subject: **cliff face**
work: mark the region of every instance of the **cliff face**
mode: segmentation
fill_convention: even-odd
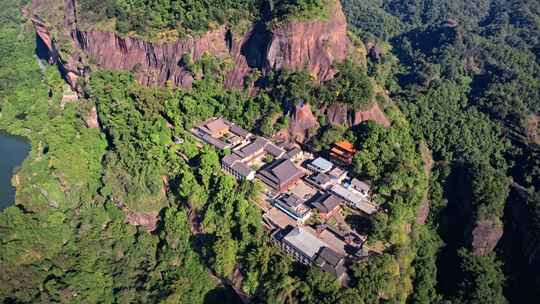
[[[231,87],[242,87],[245,76],[254,68],[260,68],[265,72],[280,68],[295,69],[305,68],[319,80],[325,80],[333,76],[334,72],[331,67],[334,60],[343,60],[349,52],[350,44],[346,31],[346,20],[338,0],[332,7],[330,18],[324,21],[298,22],[287,23],[270,30],[263,28],[262,35],[260,25],[254,25],[253,29],[243,36],[236,36],[223,26],[198,37],[190,37],[173,42],[150,42],[135,38],[119,36],[115,33],[95,30],[83,31],[77,28],[74,0],[64,0],[64,18],[62,35],[70,37],[73,50],[67,55],[60,56],[52,30],[40,15],[40,9],[47,0],[33,0],[31,16],[37,35],[47,50],[50,63],[57,63],[69,83],[75,88],[77,79],[85,74],[85,66],[92,65],[107,69],[132,71],[141,83],[147,85],[164,85],[169,82],[175,87],[189,88],[194,78],[181,61],[183,54],[189,54],[193,60],[197,60],[205,53],[221,58],[231,57],[235,64],[234,69],[227,75],[226,86]]]
[[[304,142],[310,135],[310,131],[318,125],[316,117],[320,115],[326,116],[328,122],[333,125],[341,125],[350,128],[359,124],[365,121],[371,120],[386,127],[390,126],[390,122],[377,103],[373,103],[370,108],[363,110],[353,110],[343,104],[334,104],[326,108],[321,108],[314,114],[309,104],[298,104],[290,111],[289,122],[289,126],[287,130],[283,130],[277,135],[282,139],[291,141]]]
[[[112,32],[92,31],[81,31],[77,30],[74,34],[74,41],[77,47],[85,53],[90,62],[103,68],[117,70],[131,70],[140,82],[145,85],[155,84],[162,85],[169,81],[175,86],[190,87],[193,80],[192,76],[181,63],[183,54],[189,54],[193,60],[197,60],[206,52],[221,58],[228,56],[228,49],[225,43],[226,31],[223,27],[217,30],[209,32],[200,37],[194,38],[192,37],[172,43],[152,43],[132,38],[123,38]]]
[[[481,256],[485,255],[492,251],[498,243],[501,238],[503,234],[503,229],[502,224],[497,222],[493,220],[484,220],[476,222],[474,228],[471,233],[470,238],[470,242],[472,251],[474,255]]]
[[[327,117],[330,124],[337,125],[343,125],[349,127],[355,126],[359,124],[364,121],[371,120],[376,122],[386,127],[390,125],[390,122],[384,113],[376,102],[370,108],[363,110],[358,110],[350,109],[347,105],[341,104],[334,104],[328,107],[325,111]]]
[[[313,113],[309,104],[302,104],[296,106],[290,117],[288,130],[289,136],[288,140],[292,141],[303,142],[308,136],[309,130],[317,126],[317,121]]]
[[[331,67],[333,60],[342,61],[350,52],[351,44],[347,36],[347,28],[346,19],[343,13],[340,2],[336,1],[335,5],[332,5],[329,19],[324,21],[300,22],[292,22],[272,30],[271,39],[266,54],[266,69],[290,69],[307,68],[308,71],[319,80],[327,80],[333,76],[335,72]]]

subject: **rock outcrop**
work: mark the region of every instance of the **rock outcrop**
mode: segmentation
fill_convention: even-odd
[[[193,81],[193,76],[182,61],[184,55],[189,54],[192,60],[196,60],[206,53],[221,58],[230,58],[235,62],[234,69],[226,76],[226,86],[231,87],[242,87],[245,76],[255,67],[267,72],[279,68],[296,69],[306,69],[319,80],[326,80],[333,76],[334,72],[331,66],[334,60],[343,60],[351,50],[346,28],[346,20],[338,0],[333,6],[328,20],[316,20],[308,22],[288,22],[269,30],[260,24],[254,25],[253,29],[242,36],[236,36],[224,26],[196,37],[189,37],[173,42],[149,42],[138,38],[122,37],[113,32],[94,30],[82,30],[77,27],[74,0],[64,0],[64,9],[63,36],[70,37],[73,49],[70,54],[60,54],[52,34],[52,30],[40,15],[43,0],[34,0],[30,14],[38,37],[42,42],[48,53],[49,61],[57,64],[68,82],[75,88],[77,84],[77,79],[85,74],[88,66],[96,65],[101,68],[117,70],[128,70],[134,73],[138,81],[146,85],[163,85],[170,83],[174,87],[190,87]]]
[[[386,127],[390,125],[390,122],[381,109],[377,103],[373,103],[370,107],[364,110],[357,110],[351,109],[347,105],[343,104],[334,104],[328,107],[325,112],[327,117],[330,124],[335,125],[343,125],[348,127],[352,127],[357,125],[364,121],[372,120]]]
[[[289,140],[292,141],[303,142],[308,135],[309,130],[317,126],[317,121],[311,109],[310,105],[305,103],[300,104],[296,105],[294,110],[291,114],[288,130],[289,136]]]
[[[139,226],[143,227],[146,231],[151,232],[155,230],[157,226],[158,218],[158,212],[150,212],[146,213],[142,212],[136,212],[124,209],[124,214],[125,212],[127,222],[135,226]]]
[[[332,78],[335,72],[331,66],[334,60],[341,61],[350,53],[351,43],[347,36],[347,28],[346,19],[339,1],[338,1],[330,7],[329,19],[324,21],[318,20],[307,22],[291,22],[273,29],[270,42],[266,54],[266,68],[271,69],[293,69],[306,68],[314,76],[319,80],[323,81]]]
[[[76,31],[74,35],[76,46],[85,53],[91,62],[102,68],[117,70],[131,70],[142,84],[147,85],[155,84],[162,85],[170,81],[174,86],[190,87],[193,79],[191,74],[182,63],[182,57],[188,53],[193,60],[197,60],[206,52],[221,58],[228,56],[228,49],[225,42],[226,29],[222,27],[217,30],[208,32],[200,37],[191,37],[171,43],[153,43],[138,39],[128,37],[124,38],[112,32],[94,31]]]
[[[93,106],[88,113],[84,116],[84,120],[87,127],[90,128],[99,129],[100,127],[99,121],[98,118],[97,110],[95,106]]]
[[[289,115],[289,128],[282,130],[276,135],[280,140],[303,142],[311,135],[310,131],[318,126],[317,116],[326,116],[327,121],[331,124],[344,126],[348,128],[355,126],[365,121],[371,120],[386,127],[390,126],[390,121],[385,115],[377,103],[373,103],[370,107],[362,111],[357,111],[350,109],[346,104],[334,104],[328,107],[319,109],[317,112],[313,112],[310,105],[305,103],[301,103],[294,106]]]
[[[485,220],[476,222],[474,228],[471,233],[471,237],[470,244],[473,255],[481,256],[485,255],[492,251],[498,243],[501,238],[503,234],[503,228],[502,223],[498,222],[494,220]]]

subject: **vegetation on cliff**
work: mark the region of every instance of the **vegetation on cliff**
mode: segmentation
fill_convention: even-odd
[[[137,0],[133,1],[117,0],[76,0],[78,7],[78,22],[84,28],[99,27],[110,30],[115,30],[122,34],[134,33],[141,36],[155,38],[164,37],[174,32],[173,36],[189,34],[199,34],[216,28],[222,25],[227,25],[235,31],[244,32],[249,28],[250,24],[260,19],[268,19],[274,22],[299,21],[329,18],[329,0],[278,0],[274,1],[256,0],[237,0],[231,1],[209,0],[191,0],[173,1],[169,0],[151,1]]]
[[[154,36],[161,32],[169,30],[177,31],[180,35],[192,33],[202,33],[224,24],[232,26],[241,26],[245,22],[250,23],[258,13],[260,1],[250,0],[221,1],[217,0],[146,1],[140,0],[131,1],[111,0],[102,1],[97,0],[78,0],[78,20],[81,25],[90,27],[100,23],[104,26],[109,23],[115,24],[113,29],[123,34],[134,32],[142,36]]]

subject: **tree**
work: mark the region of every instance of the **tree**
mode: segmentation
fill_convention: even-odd
[[[494,252],[484,256],[475,256],[466,250],[461,248],[458,255],[463,259],[460,267],[462,280],[459,286],[459,300],[463,303],[476,303],[483,304],[492,303],[501,304],[508,303],[503,294],[504,276],[501,269],[501,263],[496,258]]]
[[[324,89],[328,90],[332,96],[335,96],[335,101],[344,103],[350,105],[353,109],[358,110],[363,106],[370,104],[372,102],[374,94],[371,81],[367,75],[365,68],[355,63],[351,59],[347,59],[342,62],[335,64],[338,71],[336,75],[330,80],[324,83]]]
[[[220,275],[224,277],[230,276],[233,272],[236,264],[237,244],[234,240],[226,236],[222,237],[218,237],[213,246],[214,258],[213,256],[212,268]]]
[[[353,267],[353,272],[357,290],[364,303],[378,303],[379,297],[381,296],[390,297],[394,296],[396,287],[397,280],[399,280],[399,266],[395,260],[391,255],[385,253],[381,255],[371,257],[367,261],[356,264]]]

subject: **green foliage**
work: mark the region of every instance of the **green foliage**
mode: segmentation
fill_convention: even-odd
[[[479,220],[494,219],[492,218],[498,219],[502,218],[503,211],[508,193],[509,182],[504,172],[495,169],[490,165],[486,163],[478,163],[469,167],[469,171],[472,203],[476,211],[476,216]]]
[[[437,255],[442,245],[442,242],[436,232],[427,227],[415,226],[413,240],[417,248],[417,252],[413,264],[415,273],[413,282],[415,287],[410,299],[411,303],[422,303],[427,304],[435,302],[440,302],[442,298],[438,293],[437,288]]]
[[[346,59],[345,61],[335,64],[335,66],[338,71],[336,75],[324,84],[324,88],[329,92],[325,92],[319,93],[325,96],[334,96],[335,101],[350,105],[353,109],[358,110],[372,102],[374,95],[372,84],[366,73],[365,68],[355,63],[350,59]]]
[[[411,135],[407,123],[396,113],[392,127],[388,128],[369,122],[362,125],[357,134],[361,153],[357,153],[353,160],[355,174],[372,180],[378,194],[385,199],[390,208],[397,210],[405,206],[414,207],[418,206],[427,187],[427,182],[422,163],[416,144]]]
[[[355,264],[353,268],[354,279],[356,280],[356,287],[364,303],[378,303],[379,296],[393,297],[396,291],[397,281],[399,278],[399,265],[391,254],[383,254],[381,255],[372,257],[366,262]]]
[[[272,14],[275,21],[273,22],[294,21],[301,21],[317,19],[325,19],[329,17],[329,10],[330,2],[327,0],[272,0],[270,2],[272,6]]]
[[[427,92],[413,92],[404,99],[398,99],[403,102],[405,111],[408,117],[414,117],[414,128],[418,136],[423,136],[427,141],[429,147],[436,153],[435,157],[439,159],[469,159],[473,160],[491,158],[495,160],[500,159],[500,153],[504,147],[501,138],[500,130],[497,125],[488,120],[486,116],[474,109],[468,109],[465,105],[469,89],[470,79],[464,78],[457,83],[450,81],[442,81],[430,86]],[[407,102],[413,98],[414,102]],[[461,128],[454,128],[457,124]]]
[[[159,113],[162,109],[161,101],[169,96],[145,89],[133,87],[134,83],[132,76],[125,74],[114,75],[100,72],[92,75],[91,84],[92,99],[96,104],[100,121],[112,148],[106,156],[104,162],[106,169],[103,180],[106,187],[102,194],[109,196],[114,200],[124,203],[136,210],[145,210],[149,204],[155,210],[164,203],[165,199],[161,190],[163,185],[161,178],[168,170],[163,165],[166,160],[178,161],[179,157],[166,148],[172,144],[171,131],[167,126],[167,122]]]
[[[508,303],[503,294],[503,290],[504,276],[501,270],[501,263],[497,261],[494,252],[484,256],[475,256],[463,249],[458,252],[463,260],[461,265],[462,279],[459,289],[459,296],[458,300],[462,303]]]
[[[365,68],[355,62],[351,59],[346,59],[342,62],[333,64],[337,72],[335,77],[323,83],[319,84],[315,83],[315,79],[305,71],[280,71],[273,74],[269,77],[272,84],[272,92],[274,97],[285,105],[291,105],[300,102],[304,102],[320,106],[325,105],[330,105],[336,103],[343,103],[354,109],[359,110],[363,107],[373,102],[374,93],[372,83],[366,72]]]
[[[345,132],[346,131],[344,127],[338,125],[334,126],[333,125],[321,128],[320,133],[313,141],[316,148],[321,151],[328,150],[332,144],[342,139]]]
[[[111,19],[115,20],[116,30],[122,33],[134,32],[145,35],[154,35],[164,30],[177,30],[180,34],[191,33],[200,33],[215,28],[220,25],[225,24],[236,26],[242,22],[252,20],[258,9],[259,1],[251,0],[220,1],[212,0],[190,0],[174,1],[168,0],[150,1],[136,0],[132,1],[118,0],[97,1],[92,0],[77,1],[78,7],[78,17],[82,23],[91,24]]]
[[[426,140],[436,163],[431,192],[432,225],[442,224],[439,232],[443,238],[450,240],[449,251],[466,242],[456,229],[444,229],[447,222],[454,222],[457,218],[450,218],[448,212],[455,204],[471,202],[471,222],[488,219],[500,228],[508,192],[508,178],[504,175],[512,174],[513,180],[530,187],[535,175],[533,167],[536,162],[531,151],[536,149],[529,136],[538,133],[536,126],[531,127],[531,117],[538,116],[538,93],[540,69],[538,59],[538,18],[540,7],[536,1],[422,1],[364,1],[348,0],[342,2],[349,22],[360,36],[381,46],[381,40],[390,41],[392,52],[399,60],[401,66],[396,79],[401,88],[393,92],[395,99],[412,124],[414,137]],[[468,275],[482,277],[484,268],[492,271],[488,281],[493,286],[494,294],[486,293],[485,299],[462,299],[466,302],[486,301],[501,302],[500,289],[502,275],[497,263],[491,258],[478,258],[481,262],[466,258],[463,252],[463,265],[478,263],[483,267],[470,267]],[[433,295],[432,265],[427,268],[419,264],[415,266],[429,271],[416,278],[417,291],[412,295],[415,301],[427,303]],[[465,181],[466,194],[455,198],[449,178]],[[533,293],[518,287],[527,285],[518,283],[509,292],[530,299]],[[465,293],[472,294],[484,288],[475,282]],[[373,62],[369,70],[378,70],[385,63]],[[440,280],[448,279],[443,266],[439,272]],[[425,251],[422,255],[432,261],[434,253]],[[515,269],[509,271],[514,263],[509,263],[508,273],[522,271]],[[461,288],[456,286],[454,291],[446,291],[450,296]],[[531,172],[530,176],[521,172]]]

